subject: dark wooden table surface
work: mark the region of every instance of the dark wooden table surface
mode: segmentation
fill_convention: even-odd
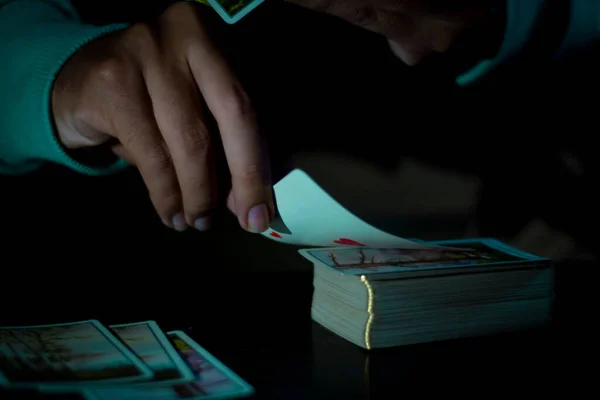
[[[107,324],[154,320],[165,330],[182,329],[255,387],[259,399],[372,399],[422,396],[432,390],[459,396],[474,391],[480,398],[503,392],[511,396],[547,393],[572,397],[589,381],[597,359],[593,356],[597,263],[573,262],[560,265],[555,320],[549,327],[534,332],[406,347],[367,353],[314,325],[310,318],[312,275],[294,256],[294,251],[274,244],[252,253],[245,250],[263,241],[223,229],[208,237],[188,236],[186,241],[170,232],[151,233],[161,224],[153,213],[140,180],[82,177],[75,174],[37,174],[20,178],[0,177],[3,238],[0,265],[0,324],[41,324],[95,318]],[[550,131],[563,122],[570,134],[560,136],[560,143],[586,145],[579,136],[585,134],[587,98],[574,92],[584,86],[589,92],[589,82],[571,83],[579,74],[568,73],[561,91],[538,70],[488,96],[456,100],[450,74],[439,68],[410,70],[391,55],[384,40],[326,17],[283,6],[283,2],[267,2],[277,17],[269,24],[251,18],[215,34],[258,108],[265,136],[275,139],[274,164],[284,161],[290,146],[310,151],[335,150],[395,168],[399,155],[412,155],[416,152],[437,160],[438,154],[468,164],[500,154],[496,174],[508,199],[497,200],[494,221],[511,220],[515,202],[571,223],[579,222],[594,232],[595,197],[591,193],[575,191],[571,185],[558,184],[552,173],[531,179],[522,171],[545,169],[540,148],[555,145],[550,136],[528,145],[519,139],[516,153],[530,162],[514,163],[514,142],[505,137],[519,126],[536,127],[535,131]],[[401,135],[402,147],[387,145],[416,122],[420,132],[447,132],[446,141],[435,139],[440,152],[432,152],[430,135]],[[472,152],[470,134],[483,132],[490,138],[503,137],[480,152]],[[512,166],[519,181],[507,178],[506,168]],[[538,104],[545,113],[538,118],[530,104]],[[367,133],[370,140],[346,140]],[[398,120],[399,111],[412,118]],[[594,63],[587,68],[595,78]],[[595,236],[581,230],[584,239]],[[533,85],[531,75],[539,77]]]
[[[1,324],[55,323],[62,321],[96,318],[107,324],[130,322],[153,319],[165,330],[182,329],[256,388],[256,399],[365,399],[396,398],[439,390],[461,396],[468,393],[486,396],[490,393],[527,394],[557,393],[562,389],[572,395],[583,388],[594,367],[583,364],[596,362],[591,356],[594,340],[592,298],[596,263],[573,262],[558,266],[557,295],[554,321],[547,327],[523,333],[418,345],[376,351],[369,353],[333,335],[311,321],[312,275],[304,272],[274,272],[230,274],[205,272],[177,267],[176,263],[144,274],[115,274],[115,268],[95,268],[81,264],[78,270],[56,267],[54,282],[47,271],[29,275],[29,280],[13,281],[11,290],[3,278]]]

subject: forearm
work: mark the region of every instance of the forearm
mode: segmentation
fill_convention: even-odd
[[[47,162],[58,163],[83,173],[94,174],[108,173],[122,167],[123,163],[113,164],[106,168],[97,168],[85,165],[75,160],[66,153],[56,138],[51,109],[51,96],[55,78],[62,67],[77,50],[87,43],[105,34],[124,28],[120,25],[97,27],[83,24],[69,0],[0,0],[0,56],[4,61],[0,66],[0,173],[10,174],[30,172]]]
[[[501,46],[496,54],[480,62],[472,69],[458,77],[457,82],[462,85],[466,85],[476,81],[502,65],[524,54],[532,55],[536,57],[559,57],[572,50],[587,46],[600,40],[600,3],[589,0],[506,0],[506,24]]]

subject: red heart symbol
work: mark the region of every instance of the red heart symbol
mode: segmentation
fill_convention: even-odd
[[[334,243],[344,245],[357,246],[361,246],[365,247],[365,245],[350,239],[342,238],[339,239],[334,241]]]
[[[271,236],[277,238],[282,239],[282,236],[275,232],[271,232],[270,235]]]

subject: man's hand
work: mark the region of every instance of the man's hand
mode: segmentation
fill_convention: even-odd
[[[59,139],[67,149],[92,147],[115,141],[113,151],[136,165],[144,180],[156,210],[166,225],[180,231],[190,226],[203,231],[209,227],[211,209],[215,206],[216,196],[213,147],[202,110],[205,103],[217,122],[232,178],[232,190],[229,197],[229,203],[243,228],[252,232],[262,232],[267,228],[274,209],[268,160],[258,130],[254,112],[247,96],[219,52],[211,42],[199,18],[195,4],[177,3],[165,11],[154,25],[137,24],[128,29],[97,40],[85,46],[72,57],[59,74],[53,91],[52,106]]]
[[[416,65],[432,54],[447,52],[461,33],[474,24],[481,23],[485,16],[485,5],[488,1],[466,0],[453,1],[445,0],[286,0],[292,3],[341,18],[356,25],[383,35],[387,37],[392,51],[408,65]]]

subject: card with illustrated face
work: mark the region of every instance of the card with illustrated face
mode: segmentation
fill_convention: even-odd
[[[361,220],[346,209],[326,192],[302,170],[295,169],[274,186],[276,205],[278,214],[267,231],[261,234],[269,239],[288,244],[310,247],[351,246],[416,248],[433,246],[408,240],[387,233]]]
[[[254,394],[254,389],[241,378],[215,358],[187,335],[180,331],[171,331],[166,335],[182,359],[194,373],[194,381],[187,383],[169,386],[160,386],[154,387],[150,390],[146,388],[105,388],[85,392],[91,400],[136,400],[140,399],[151,400],[165,400],[198,399],[207,400],[218,399],[241,398]]]
[[[298,252],[311,261],[323,264],[344,274],[353,275],[376,275],[408,272],[471,267],[500,266],[517,263],[524,266],[529,262],[545,261],[547,259],[526,253],[508,246],[494,239],[474,239],[467,240],[436,242],[449,247],[424,249],[390,248],[333,248],[303,249]]]
[[[264,0],[199,0],[204,3],[208,2],[212,7],[227,23],[232,24],[236,23],[247,15],[258,6],[264,2]]]
[[[130,383],[153,378],[153,372],[97,320],[90,320],[63,324],[12,327],[0,327],[0,385],[18,388],[26,388],[30,387],[42,389],[47,388],[51,389],[80,387],[84,385],[99,385],[111,383]]]
[[[130,348],[154,373],[153,384],[158,384],[163,385],[181,383],[190,381],[194,379],[194,374],[187,364],[183,361],[166,336],[159,327],[155,321],[147,321],[143,322],[109,326],[117,336],[126,343]],[[149,383],[145,382],[141,385],[146,385]]]
[[[224,397],[244,397],[253,394],[254,389],[240,377],[228,368],[183,332],[179,331],[168,332],[168,336],[181,356],[194,372],[196,375],[196,380],[189,385],[199,396]]]

